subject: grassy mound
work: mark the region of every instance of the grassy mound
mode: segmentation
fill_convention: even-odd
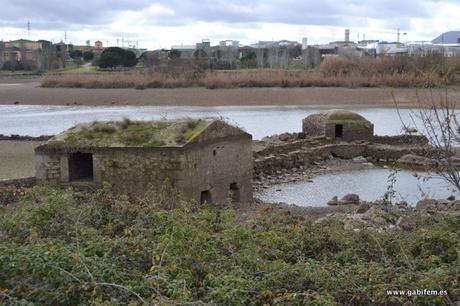
[[[456,219],[414,215],[417,225],[413,230],[381,232],[363,228],[359,231],[347,231],[337,219],[319,225],[309,218],[290,214],[288,210],[269,207],[255,211],[249,217],[243,218],[239,211],[200,207],[192,203],[181,202],[177,209],[165,211],[154,196],[132,201],[122,196],[114,196],[108,186],[92,194],[85,194],[70,190],[60,191],[46,187],[36,187],[29,190],[19,205],[2,207],[0,213],[0,303],[19,305],[138,305],[143,304],[180,305],[186,304],[239,305],[441,305],[459,300],[458,261],[460,222]],[[387,296],[386,289],[446,289],[449,296]]]
[[[49,142],[58,141],[69,145],[93,147],[93,146],[106,147],[118,147],[129,146],[148,147],[181,145],[187,142],[210,124],[210,120],[196,120],[190,119],[173,121],[169,120],[157,121],[132,121],[125,118],[123,121],[115,122],[94,122],[90,124],[84,124],[78,125],[52,140]]]

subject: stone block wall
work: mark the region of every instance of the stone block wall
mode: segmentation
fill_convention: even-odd
[[[109,182],[113,187],[115,191],[133,196],[142,195],[147,191],[163,188],[165,184],[176,184],[179,179],[179,175],[183,168],[183,157],[177,151],[165,150],[147,150],[132,148],[123,148],[123,149],[100,151],[102,152],[96,152],[93,156],[94,185],[100,185],[104,182]]]
[[[204,146],[195,146],[191,149],[185,152],[184,164],[185,168],[180,177],[179,185],[186,195],[200,202],[202,192],[208,192],[213,202],[219,204],[226,204],[231,202],[232,192],[236,197],[232,200],[242,203],[248,203],[252,201],[252,186],[253,166],[252,143],[251,139],[239,139],[241,140],[221,141]],[[234,189],[230,189],[231,185]]]
[[[373,139],[374,128],[373,124],[363,121],[358,121],[345,120],[341,121],[328,121],[325,126],[325,136],[331,139],[336,139],[335,134],[336,125],[343,125],[343,137],[339,140],[346,141],[352,141],[359,140],[372,141]]]
[[[384,136],[374,136],[374,142],[377,143],[391,145],[427,145],[429,142],[427,138],[425,136],[421,135],[410,135],[404,134],[406,135]]]
[[[208,192],[213,203],[226,204],[230,196],[235,203],[248,203],[252,201],[252,178],[253,168],[252,141],[250,137],[236,137],[226,140],[208,141],[204,143],[196,143],[182,147],[134,148],[103,148],[82,150],[78,153],[91,153],[92,171],[92,176],[78,180],[70,180],[69,165],[70,153],[54,151],[48,153],[42,151],[36,152],[36,173],[38,183],[46,182],[52,185],[71,185],[83,188],[91,188],[100,186],[104,182],[110,183],[115,191],[134,196],[144,195],[148,191],[158,192],[167,188],[173,188],[181,193],[187,198],[200,202],[202,198],[202,192]]]
[[[326,123],[324,115],[320,114],[314,114],[307,117],[302,120],[302,131],[308,136],[324,136],[325,134]]]
[[[66,166],[67,160],[66,156],[63,156],[59,154],[52,154],[36,153],[35,157],[36,177],[38,183],[46,182],[52,185],[57,185],[63,182],[62,174],[63,170]]]

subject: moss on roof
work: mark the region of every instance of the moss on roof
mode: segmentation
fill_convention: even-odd
[[[53,138],[50,142],[61,143],[68,145],[86,147],[148,147],[171,146],[181,146],[188,142],[203,131],[213,121],[200,119],[191,119],[171,121],[167,120],[157,121],[132,121],[125,118],[123,121],[111,122],[95,122],[88,124],[80,124]]]
[[[358,114],[357,113],[345,110],[332,110],[321,113],[329,120],[342,120],[361,121],[367,121],[365,118]]]

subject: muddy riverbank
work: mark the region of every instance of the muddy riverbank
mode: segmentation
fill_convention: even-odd
[[[37,105],[90,105],[94,106],[111,105],[144,105],[167,106],[222,106],[233,105],[237,106],[246,105],[250,106],[265,105],[290,105],[350,108],[357,107],[394,107],[393,95],[402,107],[410,107],[416,104],[416,90],[412,88],[359,88],[353,89],[336,87],[320,88],[316,87],[300,88],[245,88],[223,89],[187,88],[163,89],[147,89],[143,90],[129,89],[94,89],[72,88],[41,88],[38,80],[3,79],[0,88],[0,104],[9,105],[14,104]],[[421,90],[420,95],[424,96],[430,93],[426,90]]]
[[[16,140],[0,140],[0,180],[33,176],[35,175],[34,158],[34,148],[44,142],[42,141]]]

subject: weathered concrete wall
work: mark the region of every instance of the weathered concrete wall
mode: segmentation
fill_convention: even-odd
[[[233,184],[238,188],[239,200],[240,203],[248,203],[252,201],[252,186],[253,166],[252,143],[251,139],[239,139],[241,140],[223,141],[217,142],[210,145],[201,147],[197,146],[191,150],[185,152],[185,168],[183,173],[180,177],[179,185],[189,197],[200,201],[201,192],[209,190],[213,203],[223,204],[231,202],[231,194],[230,185]]]
[[[35,160],[36,176],[37,183],[41,183],[46,182],[52,185],[58,185],[62,183],[62,182],[66,182],[64,172],[64,177],[62,175],[66,168],[67,162],[67,155],[54,154],[38,153],[36,152],[35,156]]]
[[[253,166],[252,143],[251,138],[241,137],[223,141],[193,144],[189,147],[144,148],[115,148],[88,150],[82,150],[82,153],[92,153],[93,169],[93,180],[69,181],[69,153],[61,152],[48,153],[44,152],[36,152],[36,176],[39,183],[46,182],[52,185],[72,185],[82,187],[96,187],[107,181],[113,186],[115,191],[131,195],[142,195],[149,191],[159,190],[167,185],[175,188],[187,198],[200,202],[201,192],[209,191],[213,203],[224,204],[228,202],[230,194],[230,184],[237,188],[238,199],[234,198],[235,202],[248,203],[252,201],[252,178]]]
[[[373,128],[374,128],[373,124],[364,121],[339,120],[335,121],[327,121],[325,127],[325,136],[329,138],[334,140],[336,139],[335,134],[336,125],[343,125],[343,136],[339,140],[346,141],[350,141],[361,140],[372,141],[373,137]]]
[[[171,150],[170,151],[154,150],[140,150],[129,148],[130,149],[109,150],[101,152],[96,152],[93,157],[94,185],[100,185],[104,182],[109,182],[113,186],[115,191],[130,195],[142,195],[149,190],[154,190],[157,188],[161,188],[167,183],[175,185],[179,179],[179,175],[183,168],[183,157],[179,152]]]
[[[326,159],[331,156],[348,159],[354,158],[354,157],[366,155],[367,144],[349,143],[340,143],[336,144],[330,144],[290,151],[288,150],[283,153],[269,154],[270,155],[255,154],[254,169],[255,173],[273,173],[279,170],[284,169],[296,168]],[[278,146],[278,153],[281,149]]]
[[[394,162],[403,156],[409,154],[413,154],[423,156],[429,155],[432,148],[421,146],[415,145],[397,146],[378,144],[371,144],[366,147],[366,150],[364,156],[369,158],[374,161],[383,161]]]
[[[311,115],[303,119],[302,124],[302,131],[308,136],[324,136],[332,140],[336,140],[336,125],[342,125],[343,129],[343,135],[339,140],[346,141],[350,141],[361,140],[372,141],[373,139],[374,128],[373,124],[366,120],[348,120],[350,119],[342,120],[330,119],[324,114],[320,113]]]
[[[418,144],[406,145],[391,145],[361,141],[349,142],[339,142],[327,141],[327,138],[316,138],[312,141],[313,137],[301,140],[296,140],[291,142],[267,144],[265,148],[254,150],[254,171],[256,175],[259,173],[273,173],[279,170],[285,169],[296,168],[307,165],[311,163],[323,160],[331,156],[347,159],[351,159],[355,157],[362,156],[374,161],[390,161],[395,162],[404,155],[411,154],[426,156],[430,154],[430,147]]]
[[[430,142],[429,141],[425,136],[421,135],[411,135],[403,134],[405,135],[385,136],[374,136],[374,138],[373,142],[382,144],[393,145],[426,145]]]
[[[314,114],[307,117],[302,120],[302,131],[308,136],[325,136],[326,123],[324,115],[320,114]]]

